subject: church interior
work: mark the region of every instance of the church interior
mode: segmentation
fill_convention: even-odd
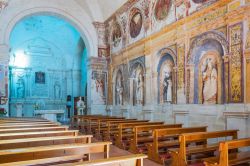
[[[161,165],[172,166],[250,166],[250,0],[52,0],[0,0],[0,166],[45,166],[49,165],[84,166],[157,166]]]

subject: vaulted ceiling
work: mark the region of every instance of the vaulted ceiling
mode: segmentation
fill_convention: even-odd
[[[108,18],[117,10],[125,3],[128,1],[126,0],[75,0],[92,18],[93,21],[103,22]]]

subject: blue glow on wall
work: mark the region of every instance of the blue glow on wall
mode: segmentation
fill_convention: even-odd
[[[69,23],[58,17],[46,15],[38,15],[34,16],[28,17],[18,23],[12,31],[10,39],[11,50],[10,55],[10,109],[12,117],[16,115],[16,103],[22,103],[24,112],[23,111],[24,116],[33,116],[34,105],[38,102],[40,106],[40,109],[64,109],[66,102],[66,96],[71,95],[72,97],[85,96],[86,92],[85,92],[87,81],[87,64],[86,66],[88,50],[85,48],[85,44],[76,28]],[[39,72],[44,73],[45,81],[43,84],[38,84],[35,80],[35,73]]]

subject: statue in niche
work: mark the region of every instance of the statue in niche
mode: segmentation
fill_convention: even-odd
[[[136,100],[138,105],[142,105],[143,103],[143,77],[141,72],[140,72],[137,79],[136,95]]]
[[[96,79],[95,81],[96,87],[96,91],[99,95],[100,94],[101,97],[104,97],[104,89],[105,91],[104,86],[104,80],[100,78],[101,79]]]
[[[117,83],[116,87],[117,97],[116,95],[117,103],[118,105],[122,105],[123,103],[123,93],[122,78],[121,74],[120,72],[117,78]]]
[[[203,82],[202,89],[202,94],[203,104],[216,104],[217,102],[217,94],[218,92],[217,87],[218,79],[217,70],[215,66],[215,62],[210,56],[209,58],[205,59],[201,67],[202,75],[202,84]]]
[[[164,71],[164,75],[163,86],[163,98],[164,102],[172,102],[172,76],[171,71],[167,70],[169,71]]]
[[[17,82],[17,90],[16,88],[17,92],[17,98],[24,98],[25,86],[25,84],[23,78],[19,78]]]
[[[61,95],[61,88],[58,82],[56,82],[54,86],[54,95],[55,99],[60,99]]]
[[[85,114],[84,109],[85,111],[85,104],[83,100],[82,101],[82,97],[80,97],[78,102],[77,103],[77,110],[78,114],[76,115],[84,115]]]

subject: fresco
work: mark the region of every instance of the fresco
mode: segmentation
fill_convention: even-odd
[[[132,15],[130,22],[130,35],[132,38],[136,38],[140,33],[142,28],[142,21],[143,23],[142,14],[140,13],[141,12],[135,9],[137,11],[133,14]]]
[[[113,47],[118,47],[122,39],[122,34],[120,25],[117,23],[115,23],[113,27],[112,38]]]
[[[171,0],[157,0],[154,11],[155,18],[158,20],[164,20],[168,15],[171,5]]]
[[[92,74],[92,86],[91,84],[93,95],[93,100],[95,103],[96,104],[105,104],[106,102],[106,97],[107,89],[106,91],[107,85],[106,87],[107,77],[107,73],[105,72],[100,72],[94,71]]]
[[[207,0],[191,0],[195,3],[203,3],[209,1]]]
[[[116,94],[115,96],[116,100],[116,105],[123,105],[123,89],[124,91],[123,82],[123,78],[121,70],[120,69],[117,73],[116,80],[115,93],[116,91],[115,95]]]

